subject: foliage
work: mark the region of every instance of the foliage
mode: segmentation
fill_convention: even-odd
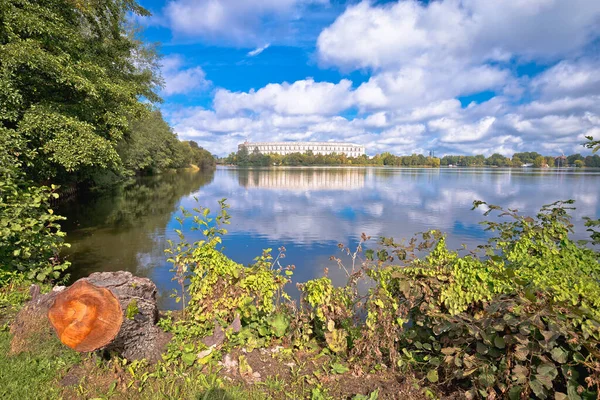
[[[596,155],[583,157],[579,154],[566,157],[566,162],[559,160],[558,165],[553,156],[543,156],[536,152],[529,152],[515,153],[511,159],[495,152],[487,158],[483,155],[470,156],[466,155],[446,155],[440,158],[418,154],[413,154],[409,156],[400,156],[385,152],[374,156],[370,158],[365,155],[360,157],[348,157],[344,154],[316,155],[310,151],[303,153],[294,153],[286,155],[272,154],[262,154],[256,149],[250,153],[246,147],[242,147],[237,153],[232,153],[222,160],[223,163],[244,166],[297,166],[320,165],[372,165],[406,167],[431,167],[436,168],[442,166],[478,167],[490,166],[495,167],[520,167],[525,164],[532,165],[536,167],[573,166],[600,167],[600,156]]]
[[[159,110],[155,110],[131,122],[130,131],[120,143],[117,149],[125,170],[133,173],[144,174],[150,174],[159,173],[170,168],[180,168],[188,165],[189,161],[185,152],[185,144],[179,141],[169,126],[164,120]]]
[[[190,164],[195,165],[202,170],[206,169],[210,169],[214,168],[216,164],[216,160],[212,154],[207,150],[201,147],[194,141],[191,140],[182,142],[183,148],[186,155],[186,161]]]
[[[468,398],[589,398],[597,395],[600,382],[600,253],[570,239],[572,231],[569,214],[573,201],[559,202],[544,206],[535,218],[520,215],[517,211],[476,201],[473,208],[486,207],[485,216],[497,211],[505,219],[483,223],[494,235],[488,243],[463,254],[448,249],[443,235],[437,231],[427,232],[406,242],[396,242],[390,238],[379,238],[379,247],[363,250],[370,238],[363,234],[354,252],[340,244],[340,250],[353,261],[347,268],[340,258],[332,257],[348,276],[347,284],[337,288],[326,275],[298,285],[303,299],[298,309],[294,304],[279,305],[279,299],[290,299],[282,290],[293,267],[283,268],[278,264],[283,251],[274,261],[267,249],[251,266],[245,267],[226,257],[218,246],[225,231],[221,226],[229,221],[226,202],[221,201],[219,214],[211,219],[209,210],[201,207],[194,209],[195,215],[184,211],[184,218],[193,218],[195,229],[202,229],[206,239],[189,245],[179,230],[181,242],[170,250],[171,259],[187,286],[189,297],[184,320],[168,324],[176,338],[171,353],[194,364],[206,352],[190,339],[209,333],[214,321],[222,325],[233,323],[236,315],[242,316],[238,334],[228,331],[229,345],[243,345],[249,351],[278,339],[301,348],[314,341],[339,358],[329,366],[329,373],[344,374],[351,369],[383,364],[394,369],[420,371],[429,385],[463,390]],[[358,284],[365,279],[369,282],[365,292]]]
[[[144,16],[149,13],[132,0],[71,1],[67,0],[19,0],[2,3],[0,7],[0,88],[0,127],[17,135],[28,150],[21,155],[28,157],[26,168],[30,178],[37,182],[51,179],[56,182],[77,175],[77,181],[94,174],[97,169],[118,169],[120,162],[116,147],[129,129],[128,119],[137,117],[147,112],[147,106],[139,100],[142,97],[153,102],[160,100],[153,90],[160,82],[157,73],[157,57],[152,47],[144,45],[127,25],[128,13]]]
[[[600,140],[595,140],[594,137],[590,136],[586,136],[587,141],[588,140],[584,145],[586,147],[593,150],[594,153],[598,152],[600,149]]]
[[[25,273],[28,279],[34,279],[42,281],[49,279],[57,279],[70,263],[59,260],[59,250],[67,245],[63,240],[65,234],[61,231],[59,223],[64,218],[54,214],[50,204],[51,199],[59,196],[55,193],[56,187],[39,187],[28,181],[21,170],[21,161],[16,156],[22,152],[22,143],[14,133],[0,128],[0,148],[5,149],[0,154],[0,238],[0,272],[19,271]]]
[[[169,169],[189,167],[192,163],[202,170],[213,168],[215,164],[215,159],[209,152],[199,147],[195,141],[179,141],[176,134],[172,130],[158,109],[154,109],[150,113],[145,114],[131,122],[129,132],[121,142],[117,148],[125,170],[129,172],[142,175],[157,174]]]
[[[521,216],[514,210],[505,210],[489,205],[487,213],[497,210],[512,220],[500,222],[486,222],[487,228],[497,233],[485,247],[464,256],[447,249],[443,238],[427,237],[425,247],[433,250],[424,258],[405,257],[401,249],[409,253],[415,250],[414,242],[407,246],[391,244],[400,260],[409,260],[401,266],[389,266],[368,270],[376,285],[366,305],[368,312],[365,343],[358,343],[355,350],[372,357],[373,353],[396,363],[401,367],[423,369],[429,382],[463,386],[471,396],[519,398],[533,393],[539,398],[564,395],[569,397],[595,395],[600,381],[598,342],[600,335],[600,271],[597,252],[574,243],[568,237],[571,227],[565,207],[571,201],[544,207],[535,219]],[[379,337],[375,348],[367,345]],[[475,202],[475,207],[486,206],[484,202]]]
[[[228,232],[222,227],[229,223],[228,206],[224,199],[219,201],[220,211],[212,218],[208,208],[198,207],[193,209],[193,213],[182,209],[183,217],[177,217],[182,226],[187,218],[192,220],[192,230],[201,230],[205,239],[190,244],[181,230],[177,230],[180,242],[176,244],[171,241],[166,253],[170,255],[169,261],[173,263],[176,276],[182,287],[178,299],[184,303],[186,290],[189,298],[185,306],[183,320],[179,321],[176,331],[191,324],[195,326],[198,332],[204,333],[212,328],[214,322],[230,324],[236,315],[240,317],[245,328],[237,339],[256,339],[255,335],[283,338],[289,325],[288,317],[281,312],[276,312],[280,298],[289,298],[283,291],[283,286],[289,282],[294,266],[282,267],[279,261],[283,256],[283,248],[275,261],[271,255],[271,249],[267,249],[249,266],[244,266],[235,262],[224,255],[220,247],[222,235]]]

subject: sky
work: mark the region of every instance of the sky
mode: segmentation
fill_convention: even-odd
[[[134,20],[144,28],[143,39],[159,43],[163,81],[161,111],[181,140],[192,140],[220,157],[237,150],[237,145],[245,141],[341,141],[365,145],[369,156],[386,151],[399,155],[420,154],[502,154],[510,157],[514,152],[535,151],[548,155],[590,153],[581,146],[587,136],[600,137],[600,0],[410,0],[392,1],[316,0],[138,0],[153,16]]]

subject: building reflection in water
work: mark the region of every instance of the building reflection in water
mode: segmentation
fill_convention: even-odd
[[[299,169],[255,169],[239,170],[238,180],[240,185],[246,188],[281,189],[292,191],[308,191],[343,190],[351,190],[364,188],[365,184],[366,171],[364,168],[356,169],[352,168],[326,169],[313,168]]]

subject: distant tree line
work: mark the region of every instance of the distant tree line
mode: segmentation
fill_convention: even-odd
[[[365,155],[357,157],[350,157],[343,153],[319,154],[315,154],[310,150],[304,153],[293,153],[286,155],[274,154],[261,154],[257,147],[250,154],[246,147],[242,147],[237,153],[231,153],[226,157],[220,160],[223,163],[244,166],[264,166],[279,165],[283,166],[322,165],[384,165],[425,166],[440,167],[440,158],[426,157],[420,154],[414,154],[410,156],[395,156],[390,153],[384,153],[371,158]]]
[[[534,167],[568,167],[566,166],[600,168],[600,157],[596,154],[585,157],[580,154],[575,154],[565,157],[544,156],[536,152],[527,152],[515,153],[511,158],[495,153],[487,158],[483,155],[468,156],[460,155],[449,155],[439,158],[417,154],[406,156],[399,156],[386,152],[378,154],[371,158],[365,155],[358,157],[349,157],[342,153],[338,154],[334,153],[325,155],[315,154],[311,151],[303,153],[294,153],[286,155],[272,154],[263,154],[256,148],[250,153],[246,147],[242,147],[237,153],[232,153],[219,161],[223,163],[244,166],[264,166],[281,165],[286,166],[319,165],[377,165],[415,167],[432,167],[449,166],[472,167],[520,167],[530,165]]]
[[[483,155],[469,156],[455,156],[451,155],[445,156],[441,159],[441,166],[447,166],[452,165],[466,167],[474,166],[515,167],[521,167],[525,165],[529,165],[537,168],[544,167],[566,167],[570,166],[577,167],[589,167],[600,168],[600,158],[597,154],[585,157],[580,154],[575,154],[564,157],[544,156],[536,152],[523,152],[513,154],[512,158],[506,157],[500,154],[496,153],[487,158]]]

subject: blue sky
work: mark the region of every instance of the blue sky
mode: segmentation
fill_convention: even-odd
[[[163,87],[161,110],[181,139],[192,139],[218,156],[230,153],[242,141],[325,140],[364,143],[369,155],[387,151],[397,154],[426,153],[432,149],[437,154],[511,154],[518,151],[537,151],[547,154],[586,152],[581,146],[585,135],[600,136],[600,0],[517,0],[357,1],[329,0],[140,0],[140,4],[152,12],[152,18],[135,18],[144,28],[144,39],[161,43]]]

